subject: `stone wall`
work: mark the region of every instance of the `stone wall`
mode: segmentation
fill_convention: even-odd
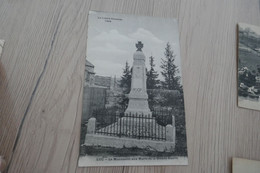
[[[123,138],[108,136],[103,135],[87,134],[86,137],[85,146],[101,146],[106,147],[121,148],[125,147],[126,148],[135,148],[148,149],[161,152],[174,152],[175,146],[175,141],[161,141],[145,140],[141,140],[129,138]]]
[[[83,109],[82,116],[82,120],[85,121],[89,119],[92,115],[93,110],[101,108],[105,108],[106,100],[106,92],[107,88],[95,86],[85,86],[83,92],[83,106],[82,104]]]

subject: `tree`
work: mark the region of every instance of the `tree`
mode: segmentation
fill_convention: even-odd
[[[158,79],[159,74],[154,70],[155,65],[154,62],[154,57],[152,56],[149,57],[150,70],[148,71],[147,72],[147,89],[155,89],[159,88],[160,81]],[[148,101],[150,109],[154,109],[152,108],[154,107],[156,103],[155,98],[155,94],[153,90],[148,90]]]
[[[257,73],[260,74],[260,64],[258,64],[257,67]]]
[[[239,70],[238,78],[239,86],[241,82],[242,83],[246,85],[247,87],[251,87],[256,85],[256,78],[255,80],[256,75],[251,72],[247,67],[244,67]]]
[[[161,65],[162,71],[161,73],[164,79],[165,80],[161,82],[164,89],[175,90],[181,90],[181,86],[179,80],[180,80],[180,76],[177,76],[178,72],[179,72],[178,68],[174,63],[176,55],[174,53],[171,49],[171,48],[169,41],[166,46],[164,54],[166,56],[160,60],[162,60]]]
[[[127,60],[126,63],[124,70],[123,68],[123,75],[121,77],[120,83],[120,87],[124,89],[123,90],[127,93],[131,92],[130,91],[131,85],[131,74],[130,65],[129,67]]]
[[[151,56],[149,58],[150,69],[147,73],[147,89],[155,89],[159,87],[159,83],[160,83],[158,79],[159,73],[158,75],[157,71],[154,70],[155,65],[154,62],[154,58],[155,57]]]
[[[121,98],[119,102],[120,105],[124,108],[126,108],[128,104],[128,97],[127,99],[126,94],[129,94],[131,87],[131,71],[130,66],[129,66],[127,61],[126,60],[125,68],[123,70],[123,76],[122,74],[119,86],[123,89],[123,93]]]

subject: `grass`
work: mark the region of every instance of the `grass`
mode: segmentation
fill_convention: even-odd
[[[84,150],[85,150],[84,154],[81,155],[85,155],[104,156],[112,156],[117,157],[136,156],[147,156],[151,157],[168,156],[178,156],[175,152],[171,153],[167,152],[160,152],[148,149],[141,149],[136,147],[130,148],[119,148],[121,149],[111,147],[93,146],[81,146],[83,151]]]

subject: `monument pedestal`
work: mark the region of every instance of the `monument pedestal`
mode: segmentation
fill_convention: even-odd
[[[150,110],[148,106],[148,102],[140,99],[132,99],[130,100],[129,101],[128,108],[126,109],[125,114],[127,114],[131,116],[132,115],[137,115],[135,114],[140,115],[147,116],[151,117],[152,116],[152,112]]]
[[[128,106],[125,112],[125,114],[127,114],[132,115],[130,114],[149,116],[150,116],[151,118],[152,114],[149,108],[148,101],[148,97],[147,93],[142,92],[142,90],[138,90],[132,89],[128,97],[129,99],[129,101]]]

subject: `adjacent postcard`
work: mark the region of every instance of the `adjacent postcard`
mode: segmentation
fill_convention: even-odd
[[[81,167],[88,166],[112,166],[135,165],[188,165],[187,152],[187,146],[185,122],[185,114],[183,90],[181,72],[181,62],[179,42],[178,24],[175,19],[156,18],[150,17],[98,12],[91,11],[89,14],[88,31],[87,54],[85,65],[85,78],[83,96],[83,105],[81,129],[80,154],[78,164]]]
[[[233,158],[232,163],[232,173],[259,173],[260,171],[260,161],[244,159],[240,158]]]
[[[238,26],[238,106],[250,109],[260,110],[260,101],[259,97],[260,95],[260,27],[242,23],[239,23]]]

